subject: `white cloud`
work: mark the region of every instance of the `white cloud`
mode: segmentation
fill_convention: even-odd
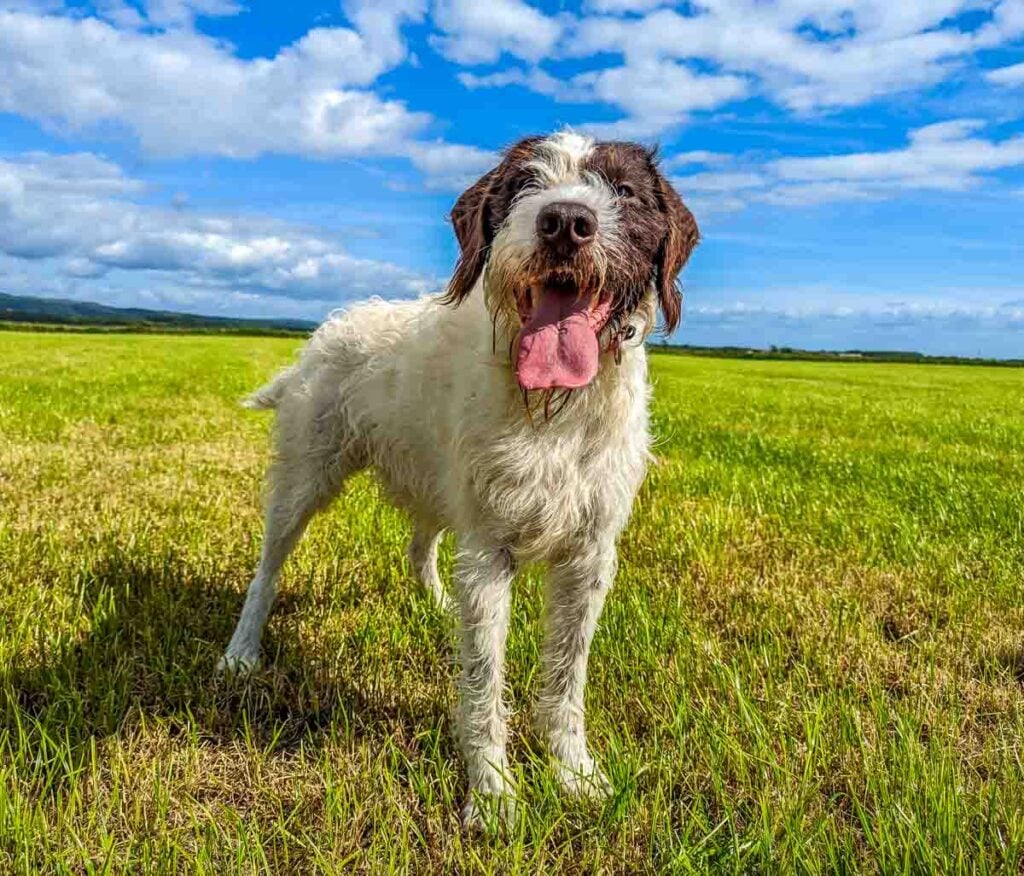
[[[464,71],[457,74],[458,79],[467,89],[496,88],[511,86],[522,86],[535,92],[561,100],[568,100],[574,96],[569,85],[538,68],[526,70],[518,68],[510,68],[497,72],[480,75]],[[582,93],[577,99],[583,99]]]
[[[711,109],[746,94],[747,84],[741,77],[696,74],[682,64],[666,61],[638,60],[626,65],[578,75],[572,81],[573,87],[586,92],[591,100],[619,108],[627,114],[626,120],[610,125],[589,125],[589,129],[645,138],[685,120],[690,111]]]
[[[909,132],[907,145],[900,149],[807,157],[784,158],[762,163],[744,164],[741,157],[725,170],[703,172],[675,177],[674,182],[683,194],[696,193],[693,203],[709,213],[737,209],[752,201],[788,206],[801,206],[832,202],[887,199],[904,190],[961,191],[980,186],[992,172],[1024,166],[1024,134],[993,141],[980,135],[985,123],[971,119],[956,119],[929,125]]]
[[[588,0],[586,8],[595,12],[616,14],[627,13],[638,13],[647,12],[660,7],[672,5],[672,0]]]
[[[388,61],[389,66],[395,65],[406,57],[406,47],[401,32],[403,25],[412,22],[420,22],[427,13],[427,0],[343,0],[342,5],[356,29],[369,44],[375,46]]]
[[[8,192],[18,189],[31,188],[34,193],[46,195],[51,193],[97,197],[133,194],[142,192],[145,187],[141,182],[127,177],[119,166],[98,156],[88,153],[76,153],[57,155],[39,152],[28,152],[17,163],[3,162],[0,166],[7,171],[0,179],[5,180]]]
[[[799,1],[770,3],[745,2],[706,3],[691,15],[662,9],[640,19],[594,18],[583,21],[569,46],[572,53],[585,57],[604,51],[618,52],[631,61],[656,58],[700,59],[719,65],[723,70],[758,75],[764,90],[782,104],[801,110],[859,104],[881,95],[938,81],[948,75],[948,62],[973,50],[971,35],[939,27],[950,15],[976,4],[973,0],[948,0],[901,4],[885,2],[809,3]]]
[[[667,61],[641,61],[637,63],[581,73],[567,80],[559,80],[539,68],[527,70],[512,68],[484,75],[461,72],[459,78],[463,85],[471,89],[517,85],[551,97],[560,102],[597,103],[613,106],[626,113],[626,118],[610,123],[592,123],[580,127],[593,134],[601,137],[647,139],[670,127],[682,123],[692,111],[712,109],[730,100],[744,96],[748,84],[741,77],[698,74],[681,64]]]
[[[248,216],[199,214],[183,209],[165,209],[131,200],[145,190],[141,183],[125,176],[117,166],[90,154],[59,156],[32,154],[16,160],[0,159],[0,253],[13,258],[59,264],[65,276],[94,278],[110,272],[145,272],[155,278],[152,283],[167,288],[215,291],[297,299],[344,300],[376,294],[401,297],[435,290],[438,281],[388,263],[352,257],[334,239],[275,220]]]
[[[498,71],[462,80],[471,88],[518,84],[563,100],[590,100],[619,108],[627,115],[611,125],[594,126],[600,132],[649,137],[685,120],[688,112],[713,108],[755,92],[789,109],[804,113],[860,105],[881,97],[932,85],[951,77],[978,49],[998,47],[1024,34],[1024,5],[1018,0],[921,0],[899,4],[888,0],[705,0],[681,11],[652,0],[593,0],[585,7],[593,13],[567,23],[562,40],[546,56],[588,59],[611,53],[625,60],[608,67],[601,57],[602,67],[560,85],[545,71]],[[956,16],[972,10],[989,16],[967,26]],[[682,82],[683,71],[701,69],[700,82]],[[469,59],[474,62],[498,60],[496,52]],[[590,87],[581,99],[580,87]]]
[[[431,43],[439,52],[452,61],[468,65],[496,62],[504,51],[523,60],[536,61],[550,54],[562,33],[563,25],[558,19],[549,17],[521,0],[436,0],[433,10],[433,22],[443,33],[432,36]]]
[[[977,41],[980,47],[993,47],[1017,38],[1024,34],[1024,5],[1018,0],[1000,0],[995,6],[991,21],[984,25],[977,34]],[[993,3],[980,3],[986,8],[991,7]]]
[[[879,189],[846,181],[828,180],[819,182],[776,184],[760,192],[752,193],[749,199],[779,206],[796,207],[812,206],[828,203],[859,201],[883,200],[893,192],[884,192]]]
[[[196,17],[220,17],[237,15],[243,7],[234,0],[148,0],[144,4],[146,16],[150,23],[159,26],[191,26]],[[118,6],[131,10],[127,3],[113,0]]]
[[[729,160],[730,156],[726,153],[703,150],[691,150],[671,155],[662,161],[663,167],[669,168],[696,165],[713,165],[720,164]]]
[[[972,135],[985,125],[980,120],[960,119],[937,123],[910,132],[908,146],[903,149],[809,158],[792,158],[776,161],[771,167],[782,180],[848,182],[880,187],[957,190],[970,187],[981,181],[978,174],[1024,164],[1024,134],[995,142]]]
[[[429,174],[443,163],[438,154],[458,155],[472,167],[479,165],[481,150],[418,139],[433,117],[409,109],[402,101],[382,98],[369,89],[380,75],[406,60],[407,48],[401,34],[402,25],[425,15],[425,0],[352,0],[345,6],[354,27],[314,28],[271,58],[240,59],[229,47],[191,29],[194,15],[232,14],[239,9],[233,0],[161,0],[146,5],[146,22],[137,10],[116,0],[101,6],[109,19],[64,17],[0,10],[0,111],[15,113],[68,132],[122,129],[133,135],[148,154],[167,157],[207,153],[247,159],[271,152],[325,158],[341,156],[403,156]],[[457,179],[449,170],[426,180],[430,188],[445,187]]]
[[[1024,86],[1024,63],[1019,63],[1014,65],[991,70],[985,74],[985,78],[990,82],[1002,86],[1013,87]]]
[[[314,29],[271,59],[240,60],[221,45],[193,32],[138,33],[120,30],[98,20],[0,13],[0,106],[2,110],[75,129],[110,123],[130,128],[147,151],[157,154],[215,153],[245,158],[267,152],[287,152],[317,155],[363,154],[405,142],[429,120],[425,115],[409,111],[401,102],[383,100],[362,88],[399,60],[394,45],[379,45],[348,28]]]
[[[499,157],[497,153],[470,146],[436,142],[411,144],[409,148],[409,156],[415,166],[424,173],[428,181],[428,187],[450,190],[459,190],[467,187],[485,172],[497,164]]]
[[[706,193],[712,193],[733,192],[762,187],[767,180],[759,173],[735,171],[736,172],[701,172],[676,179],[675,181],[682,191],[692,191]]]
[[[459,64],[493,64],[506,55],[523,59],[529,66],[456,74],[467,88],[522,86],[562,102],[603,104],[621,112],[619,120],[581,126],[599,135],[650,139],[702,112],[761,94],[798,111],[857,105],[881,96],[943,80],[977,49],[997,47],[1024,34],[1024,5],[1018,0],[924,0],[898,4],[885,0],[705,0],[679,11],[654,0],[590,0],[579,15],[548,15],[523,0],[376,0],[348,0],[343,6],[351,26],[315,28],[271,57],[242,58],[228,45],[197,32],[195,18],[239,13],[240,0],[150,0],[139,5],[120,0],[98,0],[95,17],[80,14],[49,15],[51,0],[0,0],[0,59],[0,108],[66,131],[128,131],[153,155],[214,154],[245,158],[273,152],[318,157],[380,155],[409,157],[421,169],[429,164],[422,156],[434,147],[422,141],[434,118],[373,90],[381,75],[410,59],[402,28],[430,17],[432,46]],[[596,68],[561,79],[539,66],[546,59],[592,58]],[[992,83],[1011,84],[1021,76],[1019,64],[985,74]],[[971,9],[990,16],[968,26],[953,19]]]
[[[0,0],[0,11],[6,11],[27,12],[40,14],[60,11],[63,7],[63,0]]]

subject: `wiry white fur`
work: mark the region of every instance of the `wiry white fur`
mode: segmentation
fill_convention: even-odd
[[[547,138],[536,146],[537,158],[529,164],[537,177],[541,186],[549,187],[576,181],[580,174],[581,163],[593,152],[594,144],[593,139],[569,130],[563,130]]]
[[[537,711],[538,726],[548,739],[560,778],[568,788],[585,793],[603,793],[608,785],[589,752],[585,737],[583,698],[589,645],[616,568],[615,540],[626,522],[649,457],[646,362],[642,345],[624,349],[620,365],[604,352],[594,382],[574,394],[560,414],[547,422],[539,411],[529,418],[507,353],[511,337],[500,326],[495,344],[493,316],[486,303],[505,300],[510,290],[494,286],[505,274],[488,269],[466,302],[454,309],[431,299],[393,303],[373,300],[333,316],[312,336],[296,364],[250,398],[251,406],[277,408],[276,457],[271,469],[262,559],[221,666],[245,670],[257,664],[261,633],[274,596],[279,569],[312,514],[338,494],[347,475],[372,467],[395,501],[410,511],[416,527],[409,554],[417,575],[439,600],[446,598],[436,568],[436,538],[446,528],[457,533],[459,550],[455,591],[461,616],[461,667],[458,733],[472,791],[463,817],[475,823],[489,797],[507,812],[513,792],[505,752],[507,729],[503,689],[503,665],[511,583],[519,563],[541,560],[549,565],[542,688]],[[575,135],[561,135],[544,148],[553,169],[546,189],[522,197],[500,236],[491,261],[502,259],[500,251],[529,250],[536,204],[551,197],[583,199],[611,224],[603,193],[566,168],[577,167],[587,141]]]
[[[516,200],[514,208],[493,241],[487,266],[485,286],[490,306],[512,314],[516,313],[513,292],[514,280],[519,277],[535,250],[537,217],[545,207],[555,202],[573,202],[585,205],[594,213],[598,222],[597,233],[591,247],[592,258],[600,275],[606,270],[606,253],[619,243],[618,213],[612,189],[594,173],[582,176],[583,182],[562,182],[543,188],[527,188]]]

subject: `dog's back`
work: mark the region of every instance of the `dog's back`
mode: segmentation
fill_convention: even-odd
[[[396,303],[373,300],[334,313],[311,337],[296,362],[243,402],[247,407],[277,409],[277,459],[320,457],[342,477],[363,467],[375,466],[386,487],[400,503],[444,517],[450,497],[442,481],[451,476],[452,454],[465,421],[461,415],[466,405],[491,409],[501,406],[499,381],[490,386],[487,373],[493,370],[487,318],[481,305],[452,310],[430,297]]]

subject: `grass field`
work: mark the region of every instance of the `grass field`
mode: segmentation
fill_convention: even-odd
[[[509,660],[522,817],[505,832],[466,838],[457,828],[464,787],[451,737],[452,672],[449,626],[413,584],[403,556],[409,526],[364,477],[314,526],[285,571],[282,596],[268,631],[265,670],[247,684],[216,678],[212,667],[229,635],[258,551],[260,483],[270,420],[235,403],[291,357],[297,342],[284,339],[11,333],[0,335],[0,872],[258,873],[347,872],[1018,872],[1024,861],[1024,502],[1024,370],[653,357],[658,456],[621,545],[621,570],[593,649],[588,697],[592,740],[617,790],[606,805],[575,803],[556,792],[528,726],[537,667],[538,579],[528,574],[516,591]]]

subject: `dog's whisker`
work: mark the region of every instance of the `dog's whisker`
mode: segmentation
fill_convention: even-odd
[[[522,397],[527,418],[532,428],[533,424],[533,419],[529,396],[529,391],[524,387],[522,387]]]

